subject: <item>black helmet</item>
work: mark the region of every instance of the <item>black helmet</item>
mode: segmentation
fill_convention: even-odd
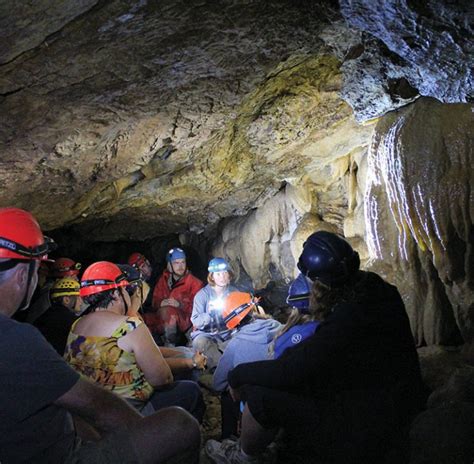
[[[331,287],[343,285],[352,275],[358,271],[360,263],[359,255],[352,248],[343,238],[336,234],[324,231],[320,231],[309,236],[303,246],[303,251],[300,256],[297,266],[302,273],[313,281],[317,280]]]

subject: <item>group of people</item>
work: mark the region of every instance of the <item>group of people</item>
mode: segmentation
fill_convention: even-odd
[[[76,262],[60,263],[65,274],[49,285],[53,306],[33,321],[45,337],[29,324],[12,320],[13,315],[29,307],[38,279],[38,270],[54,247],[31,214],[16,208],[0,208],[0,344],[5,362],[0,364],[2,415],[0,423],[0,462],[165,462],[173,458],[190,463],[199,461],[200,427],[204,412],[202,393],[196,381],[203,371],[213,377],[213,389],[221,393],[222,415],[222,441],[209,440],[204,447],[209,458],[217,464],[256,463],[281,433],[288,445],[326,462],[345,463],[377,462],[387,452],[397,434],[423,406],[423,388],[417,355],[404,306],[397,289],[373,273],[361,271],[359,256],[341,236],[322,231],[312,234],[306,241],[298,261],[299,274],[289,287],[287,303],[294,309],[284,325],[264,313],[257,298],[236,288],[228,261],[222,258],[210,259],[206,286],[187,269],[186,255],[181,248],[172,248],[166,255],[166,269],[153,286],[151,264],[141,253],[133,253],[125,266],[102,260],[90,265],[78,280],[80,266]],[[80,438],[72,425],[83,432]]]

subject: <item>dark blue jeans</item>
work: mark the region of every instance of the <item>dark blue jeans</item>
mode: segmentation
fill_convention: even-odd
[[[205,405],[201,390],[197,383],[192,381],[185,380],[181,381],[178,381],[163,387],[155,388],[155,392],[153,393],[144,409],[143,413],[146,415],[150,408],[148,407],[150,403],[155,411],[172,406],[177,406],[181,407],[190,413],[201,423],[205,412]]]

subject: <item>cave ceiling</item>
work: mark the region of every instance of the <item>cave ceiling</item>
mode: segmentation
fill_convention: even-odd
[[[67,227],[93,240],[140,239],[172,233],[207,231],[225,218],[246,215],[287,186],[305,186],[318,197],[317,213],[339,223],[346,200],[326,166],[340,162],[339,170],[349,169],[343,157],[364,151],[369,144],[375,118],[424,96],[436,97],[440,102],[465,102],[472,98],[472,25],[469,21],[469,1],[440,7],[441,2],[368,2],[359,1],[323,2],[299,1],[201,0],[161,1],[33,0],[22,2],[0,2],[0,37],[3,44],[0,54],[0,205],[16,205],[33,211],[47,231]]]

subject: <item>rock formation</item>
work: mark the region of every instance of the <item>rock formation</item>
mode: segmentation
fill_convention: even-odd
[[[199,245],[203,261],[207,251],[229,257],[241,278],[257,289],[274,282],[285,285],[295,274],[295,260],[307,235],[318,228],[343,233],[359,251],[365,267],[378,270],[402,289],[418,344],[462,343],[474,336],[473,292],[472,105],[472,32],[470,2],[386,2],[340,1],[340,12],[335,2],[224,0],[213,2],[200,0],[149,2],[142,0],[87,1],[43,0],[0,7],[0,35],[4,45],[0,54],[0,160],[0,205],[15,205],[31,210],[55,237],[72,237],[103,256],[117,240],[148,243],[178,235],[185,246]]]

